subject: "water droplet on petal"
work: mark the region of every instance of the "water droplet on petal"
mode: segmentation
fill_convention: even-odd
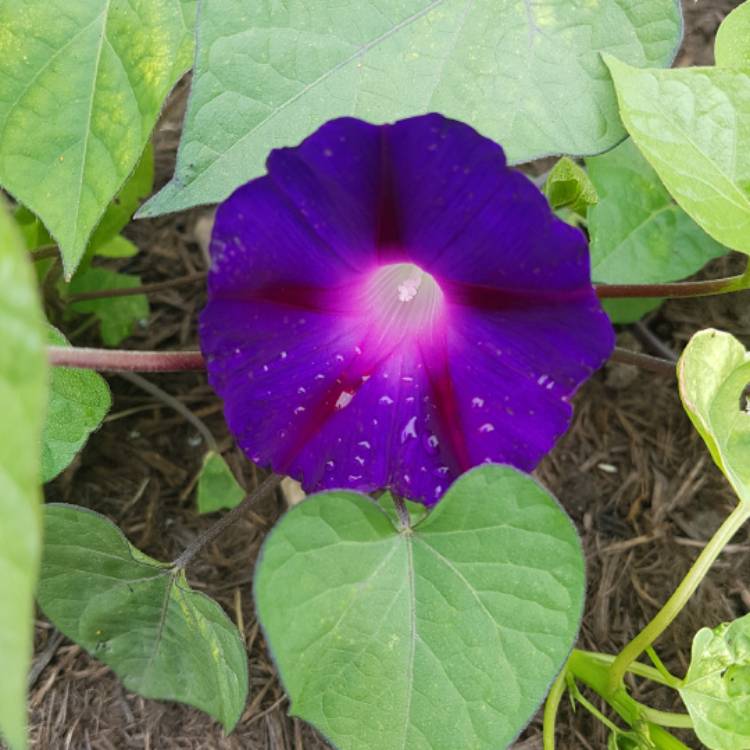
[[[488,433],[493,432],[495,428],[493,424],[489,423],[485,423],[479,428],[479,432],[484,433]]]
[[[339,411],[349,405],[354,397],[354,391],[345,390],[340,393],[338,398],[335,404],[335,408]]]
[[[472,398],[472,406],[475,408],[482,408],[484,405],[484,399],[480,397],[476,396]]]
[[[416,416],[412,416],[403,429],[401,433],[401,442],[404,443],[410,438],[416,438],[417,436],[415,425],[416,425]]]
[[[394,403],[393,399],[386,395],[382,396],[381,396],[379,400],[379,404],[386,405],[390,405]]]

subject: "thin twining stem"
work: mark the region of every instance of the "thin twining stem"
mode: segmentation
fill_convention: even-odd
[[[91,300],[146,294],[186,285],[205,279],[207,272],[196,272],[166,281],[145,284],[134,287],[102,289],[72,294],[66,297],[66,302],[72,303]]]
[[[205,362],[202,353],[196,350],[180,351],[157,351],[113,350],[93,348],[77,347],[47,346],[48,360],[51,365],[72,367],[82,369],[89,369],[106,372],[174,372],[205,369]]]
[[[630,664],[634,661],[663,633],[682,610],[708,572],[716,559],[737,531],[750,517],[750,507],[741,502],[726,519],[706,545],[674,592],[654,618],[631,640],[616,657],[610,668],[609,675],[609,689],[613,692],[617,691]]]
[[[181,415],[184,419],[192,424],[202,437],[208,450],[218,454],[220,451],[216,440],[204,422],[180,401],[150,381],[133,372],[119,372],[120,376],[165,404]]]
[[[598,298],[693,298],[739,291],[747,289],[750,284],[750,275],[746,274],[717,279],[691,282],[681,282],[657,284],[596,284],[595,288]]]
[[[174,372],[205,369],[205,361],[201,352],[196,350],[180,351],[164,351],[112,350],[78,347],[48,346],[47,351],[50,364],[56,366],[63,366],[107,372]],[[675,376],[675,364],[664,359],[616,347],[611,356],[611,361],[634,365],[667,376]]]
[[[615,347],[609,361],[627,364],[634,365],[642,369],[648,370],[665,376],[672,377],[676,377],[676,368],[674,362],[661,358],[626,349]]]
[[[241,503],[227,513],[220,519],[194,539],[172,564],[174,569],[185,569],[199,551],[218,536],[228,527],[243,515],[253,505],[276,488],[280,484],[282,477],[276,474],[271,474],[254,490],[245,497]]]

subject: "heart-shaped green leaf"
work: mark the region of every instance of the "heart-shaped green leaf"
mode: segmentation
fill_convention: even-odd
[[[508,745],[528,722],[569,653],[578,629],[584,595],[584,563],[580,544],[572,524],[553,497],[528,476],[506,466],[484,465],[460,477],[432,512],[411,530],[395,527],[393,517],[366,496],[339,490],[310,497],[289,511],[266,539],[254,583],[259,616],[291,701],[291,712],[312,723],[342,750],[454,750],[462,748],[497,750]]]
[[[0,133],[0,184],[41,218],[60,248],[68,279],[80,261],[90,237],[116,193],[135,168],[168,92],[192,62],[194,0],[128,0],[20,0],[0,5]]]
[[[732,11],[721,24],[717,32],[715,42],[715,55],[716,65],[723,67],[745,68],[750,70],[750,0],[746,1]]]
[[[694,425],[705,441],[716,463],[728,479],[742,502],[750,505],[750,394],[750,353],[730,334],[712,329],[706,329],[694,335],[683,352],[677,367],[680,392],[684,407]]]
[[[713,238],[730,248],[750,254],[750,129],[746,125],[750,118],[750,69],[745,71],[725,68],[688,68],[667,70],[634,68],[609,55],[605,55],[618,94],[620,115],[630,135],[679,205]]]
[[[750,614],[729,623],[725,623],[714,629],[702,628],[693,639],[691,663],[685,679],[679,690],[691,716],[697,736],[710,750],[747,750],[750,746]]]
[[[41,542],[41,522],[39,504],[40,443],[47,398],[47,369],[43,315],[34,274],[20,232],[0,197],[0,352],[0,411],[3,428],[0,432],[0,668],[0,733],[14,750],[26,748],[26,696],[27,674],[32,652],[33,620],[33,594],[36,584]]]
[[[189,587],[182,572],[150,558],[131,546],[116,526],[99,514],[72,505],[45,505],[44,522],[45,543],[38,597],[41,608],[57,628],[119,674],[127,688],[150,698],[175,700],[193,705],[219,720],[228,732],[234,727],[245,705],[248,687],[247,658],[240,634],[216,602]]]
[[[74,368],[54,367],[51,374],[49,400],[42,440],[42,482],[48,482],[67,467],[86,442],[90,433],[98,428],[111,405],[110,391],[105,380],[96,372]],[[70,345],[63,334],[49,325],[48,332],[48,344],[60,346]]]
[[[551,153],[592,154],[611,148],[624,136],[610,79],[599,52],[610,51],[637,66],[663,66],[671,63],[681,35],[682,22],[679,3],[672,0],[599,0],[595,2],[497,2],[493,0],[384,0],[375,4],[368,2],[331,3],[324,0],[289,0],[283,3],[262,3],[243,0],[206,0],[201,3],[193,84],[174,179],[139,212],[142,217],[223,200],[239,185],[263,172],[265,159],[271,148],[294,145],[330,118],[348,115],[379,123],[432,111],[466,122],[503,145],[510,160],[516,163]]]

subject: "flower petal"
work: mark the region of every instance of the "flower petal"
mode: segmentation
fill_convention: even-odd
[[[208,303],[201,316],[200,332],[211,384],[225,401],[226,419],[244,451],[256,462],[300,479],[307,491],[340,486],[371,491],[386,487],[414,500],[433,504],[461,472],[483,461],[505,462],[530,471],[570,423],[569,397],[612,351],[613,332],[591,286],[585,237],[555,218],[538,189],[524,176],[506,167],[502,149],[465,125],[430,115],[379,127],[344,118],[327,124],[296,148],[273,152],[268,160],[269,174],[244,186],[219,208],[214,233]]]

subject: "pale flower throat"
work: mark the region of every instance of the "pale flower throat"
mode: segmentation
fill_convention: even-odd
[[[365,287],[364,301],[367,313],[375,320],[380,336],[387,339],[400,338],[406,335],[416,335],[430,332],[440,318],[444,303],[444,295],[435,279],[413,263],[398,263],[379,267],[369,278]]]

